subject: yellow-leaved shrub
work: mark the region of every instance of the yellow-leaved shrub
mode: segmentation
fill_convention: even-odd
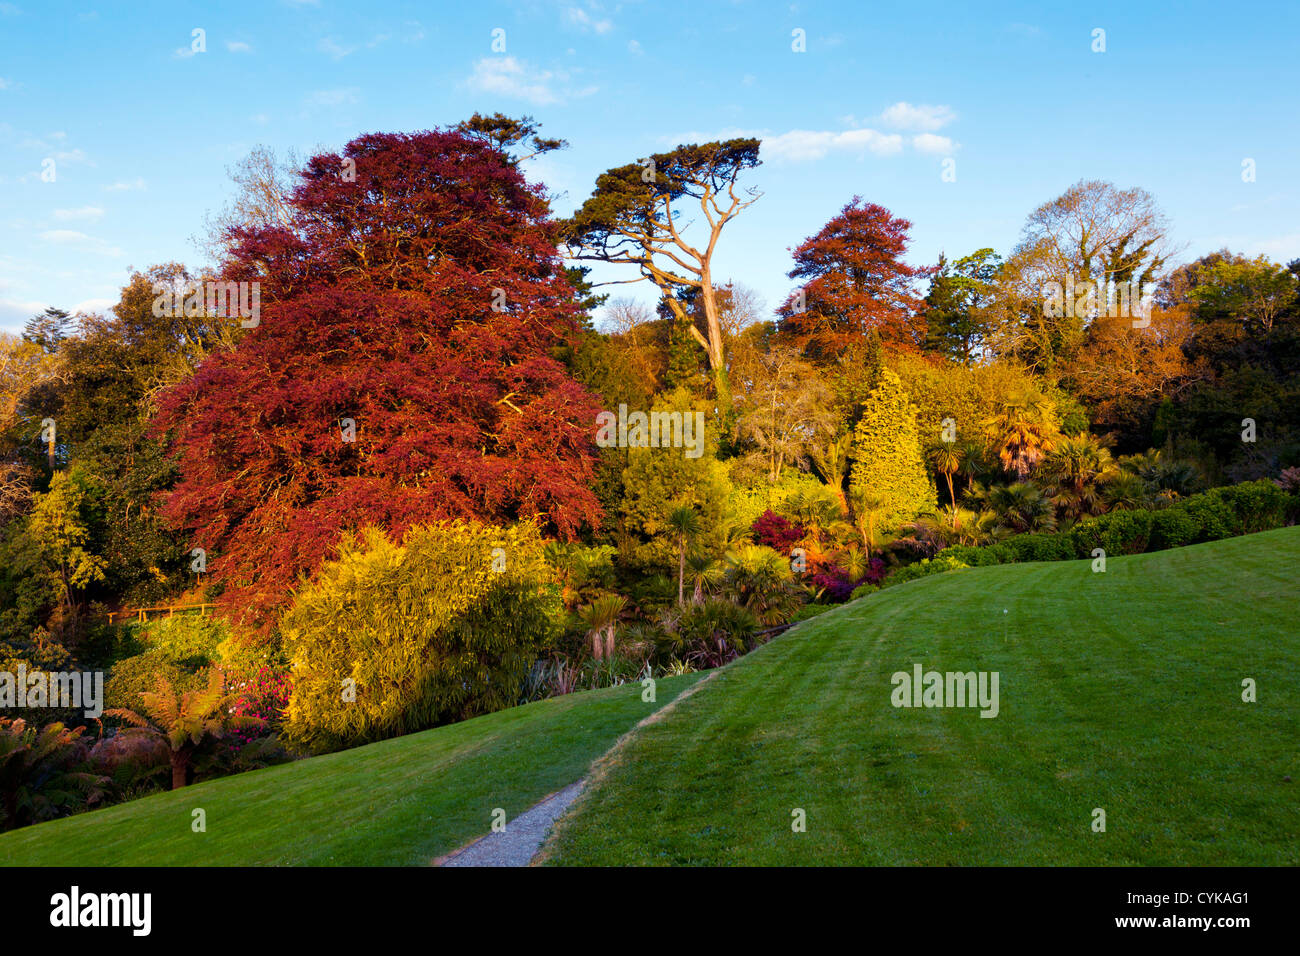
[[[399,545],[374,528],[343,541],[338,558],[324,564],[314,579],[299,590],[280,627],[293,670],[293,689],[284,732],[294,742],[317,749],[352,745],[400,735],[517,704],[521,683],[537,657],[558,633],[560,599],[543,556],[543,542],[534,526],[526,524],[506,528],[457,521],[411,528]]]

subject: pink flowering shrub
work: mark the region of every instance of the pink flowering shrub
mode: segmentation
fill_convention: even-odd
[[[261,727],[245,729],[233,729],[228,732],[227,740],[231,750],[237,752],[253,739],[277,732],[282,722],[292,688],[289,674],[267,666],[262,666],[252,675],[229,675],[228,688],[235,697],[230,709],[230,716],[246,716],[258,718],[266,723]]]

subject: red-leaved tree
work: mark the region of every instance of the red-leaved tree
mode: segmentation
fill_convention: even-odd
[[[781,331],[815,358],[832,358],[845,349],[858,344],[874,329],[886,346],[911,350],[919,347],[924,338],[925,327],[918,314],[923,303],[916,291],[916,281],[929,273],[929,269],[913,267],[902,261],[909,239],[910,221],[893,216],[886,208],[855,197],[836,217],[792,252],[796,264],[789,277],[806,281],[780,307]]]
[[[459,516],[501,523],[531,517],[565,538],[601,516],[593,485],[596,400],[571,379],[552,353],[575,333],[578,310],[560,263],[540,186],[530,186],[506,156],[484,140],[449,131],[361,135],[337,154],[317,155],[306,164],[291,196],[289,224],[231,228],[223,279],[261,283],[259,321],[235,350],[210,357],[191,380],[162,394],[156,427],[171,432],[183,478],[164,504],[166,514],[214,556],[210,571],[227,585],[224,600],[249,624],[266,629],[300,573],[313,571],[346,530],[374,524],[399,534],[413,523]]]

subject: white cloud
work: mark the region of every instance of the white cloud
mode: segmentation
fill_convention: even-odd
[[[56,244],[73,246],[83,250],[110,257],[117,257],[125,254],[122,250],[105,241],[76,230],[57,229],[43,231],[39,237],[45,241]]]
[[[819,160],[833,153],[884,156],[899,155],[909,144],[914,151],[923,153],[948,152],[959,147],[947,137],[921,134],[908,138],[898,133],[884,133],[873,129],[859,128],[835,131],[793,130],[779,134],[764,130],[729,127],[723,129],[708,131],[692,130],[658,138],[660,142],[668,146],[690,143],[701,143],[741,138],[760,138],[762,158],[778,162],[799,162]]]
[[[1244,244],[1246,252],[1251,255],[1267,255],[1275,261],[1285,263],[1300,256],[1300,233],[1292,233],[1272,238],[1256,240]]]
[[[239,41],[231,41],[226,43],[227,51],[234,53],[251,53],[252,49],[251,45],[245,42]]]
[[[70,221],[79,220],[94,221],[103,216],[104,212],[103,208],[92,206],[85,206],[74,209],[55,209],[54,218],[61,221]]]
[[[579,7],[569,6],[564,9],[565,18],[569,24],[585,32],[589,31],[604,35],[613,29],[613,22],[607,18],[595,18]]]
[[[339,44],[333,38],[327,37],[318,42],[317,47],[320,51],[325,53],[335,60],[339,60],[353,52],[356,47],[346,47]]]
[[[100,313],[116,304],[116,300],[109,298],[90,298],[74,304],[68,311],[74,315],[81,315],[93,313]]]
[[[824,131],[794,130],[774,136],[762,136],[762,151],[774,159],[794,162],[821,159],[832,151],[865,153],[869,152],[878,155],[890,155],[900,153],[903,147],[903,138],[897,134],[885,134],[869,129],[858,129],[838,132]]]
[[[635,55],[641,55],[643,52],[641,45],[636,39],[628,41],[627,48],[629,52]]]
[[[956,145],[951,138],[930,133],[924,133],[913,136],[912,141],[913,148],[920,152],[935,154],[949,154],[953,152]]]
[[[555,84],[566,85],[571,76],[565,71],[554,72],[532,69],[512,56],[495,56],[481,58],[475,65],[473,73],[464,84],[471,89],[527,101],[536,105],[548,105],[562,103],[566,98],[586,96],[596,92],[598,88],[590,86],[579,89],[557,89]]]
[[[138,176],[136,179],[127,181],[118,181],[108,186],[104,187],[105,191],[114,192],[145,190],[146,186],[145,180]]]
[[[317,107],[325,108],[357,103],[359,99],[359,89],[355,87],[342,88],[314,91],[305,98],[305,105],[310,108]]]
[[[41,238],[47,241],[59,243],[64,243],[88,241],[92,238],[84,233],[72,230],[48,230],[40,234]]]
[[[11,88],[14,86],[13,82],[3,77],[0,77],[0,90],[6,90]]]
[[[925,105],[915,106],[906,102],[899,102],[889,107],[881,114],[880,121],[889,127],[908,130],[933,131],[941,128],[954,120],[956,116],[950,107],[942,105]]]

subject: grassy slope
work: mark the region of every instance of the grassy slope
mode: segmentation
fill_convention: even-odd
[[[590,763],[639,720],[670,701],[697,678],[692,676],[659,680],[656,703],[642,703],[640,684],[552,699],[361,748],[216,780],[101,810],[26,828],[0,837],[0,865],[421,865],[488,831],[492,809],[502,807],[510,819],[549,794],[583,777]],[[207,833],[191,833],[191,811],[198,806],[206,811]]]
[[[1300,782],[1296,743],[1300,724],[1300,610],[1294,571],[1300,554],[1300,527],[1109,562],[1106,574],[1092,574],[1089,561],[1002,566],[945,574],[890,589],[814,619],[732,666],[633,741],[615,768],[577,804],[546,849],[557,862],[571,864],[1295,864],[1300,861]],[[920,662],[926,669],[1001,672],[1001,716],[982,720],[974,710],[894,709],[890,675]],[[1244,677],[1258,681],[1258,704],[1241,702]],[[807,833],[791,833],[792,808],[807,810]],[[1091,832],[1094,807],[1107,811],[1106,833]]]

